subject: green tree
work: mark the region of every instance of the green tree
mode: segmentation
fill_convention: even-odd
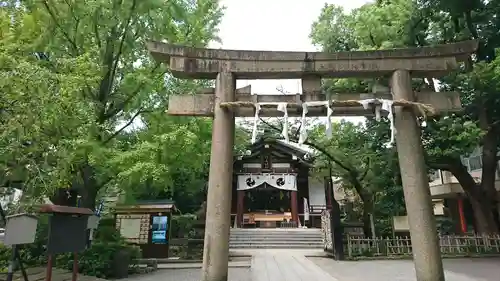
[[[223,13],[216,0],[190,1],[186,0],[168,1],[149,0],[145,1],[98,0],[88,1],[68,1],[47,0],[43,1],[24,1],[18,5],[12,5],[13,14],[24,10],[38,26],[36,41],[31,47],[32,51],[42,52],[48,56],[47,62],[55,73],[64,73],[69,70],[83,76],[72,93],[71,98],[72,106],[77,111],[67,115],[60,111],[53,111],[51,118],[64,120],[63,128],[67,130],[66,117],[83,121],[76,127],[78,132],[76,136],[62,132],[60,137],[65,144],[58,148],[59,153],[64,152],[67,165],[58,163],[57,170],[65,172],[66,181],[58,186],[62,187],[70,185],[82,195],[82,205],[93,209],[98,192],[116,179],[122,179],[126,172],[117,170],[116,157],[123,152],[119,148],[118,137],[132,124],[141,124],[145,114],[165,108],[168,95],[181,93],[188,89],[192,91],[198,87],[198,82],[181,82],[168,76],[168,69],[151,58],[146,47],[147,40],[166,40],[170,42],[195,46],[204,46],[216,38],[217,26]],[[139,156],[149,150],[148,143],[133,146]],[[75,64],[59,65],[59,61],[71,61]],[[16,43],[22,45],[22,39]],[[158,167],[157,172],[165,167]],[[49,95],[50,91],[43,93]],[[170,138],[164,136],[158,138]],[[142,166],[148,166],[147,162]]]
[[[331,139],[325,137],[324,125],[313,127],[308,143],[314,142],[314,146],[322,148],[322,152],[317,154],[316,159],[317,174],[322,175],[328,174],[331,166],[333,175],[338,178],[345,191],[356,194],[360,202],[360,219],[363,223],[365,235],[372,236],[371,219],[382,234],[388,234],[388,229],[393,216],[404,213],[404,202],[397,159],[394,149],[385,145],[390,138],[388,131],[388,123],[376,121],[370,118],[363,124],[355,124],[344,120],[333,124]]]
[[[44,28],[37,23],[36,15],[14,7],[8,6],[0,9],[0,59],[2,66],[0,73],[0,86],[2,93],[0,100],[0,185],[9,187],[22,188],[32,197],[38,198],[42,194],[50,194],[54,188],[67,180],[62,169],[56,169],[57,163],[65,163],[65,149],[68,138],[79,137],[87,128],[89,106],[79,101],[78,94],[86,85],[97,81],[92,68],[93,64],[88,56],[61,58],[48,62],[44,54],[39,52],[38,45]]]
[[[183,118],[167,117],[163,111],[155,114],[148,114],[145,119],[147,129],[137,132],[137,143],[119,153],[113,160],[113,166],[117,172],[117,176],[113,182],[126,191],[127,198],[132,200],[141,199],[148,199],[173,198],[183,211],[192,211],[192,208],[197,208],[201,204],[200,199],[204,197],[204,188],[208,173],[208,167],[210,155],[211,137],[211,120],[207,119]],[[191,200],[198,202],[185,202]]]
[[[479,39],[480,45],[479,52],[456,72],[440,80],[442,90],[460,90],[464,110],[461,114],[442,116],[429,120],[423,134],[427,160],[430,167],[448,170],[456,176],[472,203],[477,224],[477,230],[481,232],[494,232],[498,230],[494,217],[498,210],[497,194],[494,185],[499,141],[497,133],[500,125],[498,113],[498,103],[495,48],[499,47],[500,39],[497,32],[500,23],[496,20],[500,5],[498,1],[475,1],[468,3],[435,0],[429,1],[399,0],[395,1],[378,1],[347,13],[333,5],[326,5],[317,21],[313,24],[311,39],[326,51],[335,51],[344,49],[348,46],[350,50],[361,50],[413,46],[421,46],[458,41],[468,39]],[[483,169],[481,182],[477,184],[462,163],[460,156],[467,156],[479,144],[483,148],[482,153]],[[353,89],[368,88],[374,82],[369,80],[340,79],[327,82],[330,90],[340,87]],[[423,80],[414,79],[415,87],[424,87],[434,88],[433,77],[429,77]],[[342,27],[349,29],[349,35],[341,34]],[[473,63],[474,71],[468,73]]]

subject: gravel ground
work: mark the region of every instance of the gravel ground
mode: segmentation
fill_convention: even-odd
[[[201,269],[161,269],[153,273],[143,275],[135,276],[121,280],[128,281],[199,281],[201,278]],[[250,281],[251,274],[250,273],[250,268],[229,268],[229,276],[228,281]]]
[[[360,281],[365,280],[368,275],[371,281],[416,281],[412,260],[388,260],[366,261],[347,261],[341,262],[326,258],[309,258],[321,268],[340,281]],[[443,262],[447,281],[500,281],[500,259],[496,258],[477,258],[475,259],[445,259]]]

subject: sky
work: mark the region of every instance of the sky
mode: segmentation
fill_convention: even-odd
[[[226,7],[220,28],[219,36],[223,44],[213,43],[209,47],[216,48],[243,50],[284,51],[318,51],[317,47],[313,46],[309,37],[312,23],[317,19],[325,3],[341,5],[346,9],[356,8],[371,1],[363,0],[336,1],[328,0],[255,0],[250,1],[238,0],[221,0],[221,5]],[[288,93],[301,93],[301,88],[300,80],[237,80],[237,88],[251,84],[253,94],[278,94],[277,87],[281,87]],[[355,122],[363,121],[364,117],[346,118]]]

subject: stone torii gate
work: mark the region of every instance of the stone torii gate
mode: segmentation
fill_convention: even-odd
[[[411,78],[440,77],[458,67],[458,63],[468,59],[477,48],[477,41],[465,41],[459,43],[429,47],[372,51],[341,52],[337,53],[250,51],[192,48],[156,42],[148,42],[148,49],[156,61],[169,64],[172,75],[179,78],[194,79],[215,79],[215,89],[207,89],[195,95],[170,96],[168,113],[172,115],[199,116],[213,116],[213,125],[207,205],[203,268],[203,281],[227,281],[228,267],[232,173],[235,117],[245,117],[254,116],[256,103],[265,105],[260,111],[260,117],[282,116],[283,112],[276,110],[276,103],[287,103],[289,116],[301,116],[304,104],[328,101],[327,106],[314,106],[307,109],[307,116],[327,116],[327,109],[331,108],[334,116],[364,116],[377,114],[383,100],[392,100],[395,126],[397,133],[396,140],[407,212],[409,221],[415,268],[418,281],[443,281],[444,276],[425,163],[420,129],[416,121],[417,116],[422,114],[422,107],[428,113],[460,110],[461,104],[457,93],[413,92]],[[321,92],[321,78],[361,77],[365,78],[390,77],[390,92],[381,93],[340,94],[328,95]],[[302,93],[295,95],[251,95],[249,87],[236,90],[236,79],[298,79],[302,79]]]

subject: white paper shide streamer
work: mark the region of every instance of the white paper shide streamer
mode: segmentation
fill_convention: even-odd
[[[258,103],[257,103],[253,106],[255,106],[255,111],[253,127],[252,134],[252,138],[251,142],[252,144],[256,142],[257,133],[257,129],[259,121],[260,104]]]
[[[391,100],[382,100],[382,110],[384,110],[388,112],[388,118],[390,122],[391,136],[390,143],[388,144],[393,144],[395,140],[396,130],[394,121],[393,108],[393,101]]]
[[[301,126],[299,135],[299,139],[298,143],[301,144],[302,144],[306,141],[307,137],[306,120],[306,115],[308,112],[308,108],[307,103],[303,103],[302,106],[302,107]]]
[[[310,217],[309,207],[307,198],[304,197],[303,199],[304,215],[304,219],[305,221],[309,221]]]
[[[328,139],[331,139],[332,137],[332,124],[331,117],[333,113],[333,109],[330,107],[329,102],[328,100],[326,106],[327,107],[327,111],[326,130],[326,135]]]
[[[377,105],[375,106],[375,110],[376,120],[380,122],[380,115],[381,117],[380,111],[383,110],[388,112],[388,118],[390,122],[391,136],[391,140],[390,138],[389,146],[393,144],[395,140],[396,130],[394,122],[393,107],[393,101],[391,100],[368,99],[365,100],[360,100],[359,102],[363,107],[366,111],[367,108],[368,110],[370,105],[376,102],[380,102],[382,105],[381,107]]]
[[[287,143],[288,141],[289,143],[288,126],[288,118],[287,103],[279,103],[277,107],[277,110],[284,113],[283,128],[282,135]]]
[[[301,128],[299,138],[299,144],[303,144],[307,139],[306,116],[308,112],[308,108],[311,107],[317,107],[322,106],[326,107],[327,110],[325,128],[326,135],[329,140],[332,136],[332,126],[331,117],[333,113],[333,109],[330,106],[330,101],[326,100],[328,101],[316,101],[304,102],[302,105],[302,109]]]
[[[259,115],[260,111],[263,105],[276,105],[278,111],[283,112],[284,116],[283,125],[283,129],[282,134],[286,142],[290,141],[289,140],[288,129],[288,118],[287,103],[255,103],[254,105],[255,109],[255,113],[254,118],[252,134],[252,143],[255,143],[257,138],[258,128],[259,120],[260,122]]]

